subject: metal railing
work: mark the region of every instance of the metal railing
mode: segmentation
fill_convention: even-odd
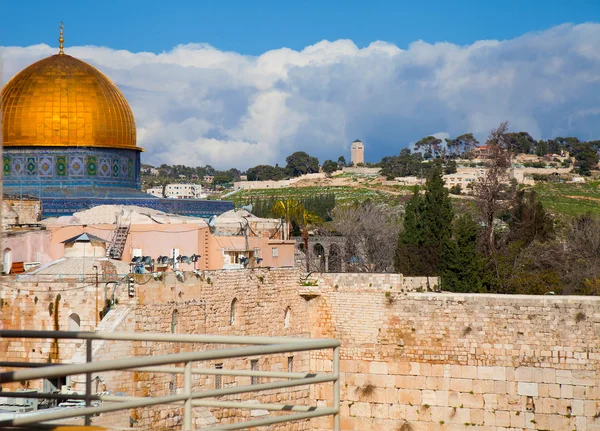
[[[0,361],[0,367],[18,369],[0,373],[0,384],[79,375],[85,375],[85,394],[72,394],[1,391],[0,396],[10,398],[28,398],[66,400],[84,400],[87,406],[79,408],[69,408],[45,412],[41,410],[33,414],[23,414],[8,420],[0,420],[0,428],[11,426],[33,426],[45,422],[84,417],[86,425],[90,425],[92,416],[105,413],[156,405],[183,405],[183,431],[191,430],[193,421],[192,407],[207,407],[237,409],[259,409],[269,411],[288,411],[294,413],[205,428],[207,430],[236,430],[333,415],[334,431],[340,431],[339,341],[330,339],[314,339],[281,337],[196,335],[145,333],[124,333],[4,330],[0,332],[0,340],[20,338],[35,339],[77,339],[86,341],[86,363],[76,364],[58,364]],[[332,373],[303,373],[247,370],[193,368],[194,362],[317,350],[333,349]],[[183,393],[163,396],[136,397],[92,394],[92,374],[100,371],[123,371],[157,373],[184,374]],[[151,356],[138,356],[121,359],[92,362],[93,342],[98,340],[220,344],[218,345],[238,345],[234,347]],[[230,401],[205,400],[216,397],[318,384],[333,383],[333,401],[330,407]],[[286,380],[208,390],[195,390],[192,386],[192,375],[246,376]],[[183,367],[166,365],[183,363]],[[92,406],[92,401],[101,402],[96,406]]]

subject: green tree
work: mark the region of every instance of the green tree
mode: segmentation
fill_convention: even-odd
[[[447,174],[453,174],[457,172],[457,165],[456,161],[452,160],[448,160],[444,167],[444,173]]]
[[[456,157],[467,158],[470,154],[473,148],[479,145],[479,143],[472,133],[468,133],[459,136],[451,140],[446,139],[446,144],[450,157]]]
[[[416,142],[414,146],[416,150],[424,149],[424,156],[426,159],[434,157],[439,157],[441,149],[440,145],[442,140],[433,136],[427,136]]]
[[[258,165],[248,169],[247,172],[247,177],[249,181],[279,180],[284,179],[285,177],[285,171],[278,166],[262,165]]]
[[[537,195],[535,190],[526,191],[521,189],[515,194],[513,206],[510,212],[509,226],[510,230],[508,238],[509,241],[520,241],[526,246],[536,240],[542,242],[549,240],[554,236],[554,227],[552,218],[545,210],[541,201],[537,199]]]
[[[441,274],[442,278],[442,289],[457,292],[483,292],[486,290],[484,286],[484,277],[485,259],[478,250],[477,245],[480,227],[469,213],[457,217],[454,227],[454,236],[453,241],[447,241],[443,256],[444,262],[444,269]]]
[[[598,162],[599,160],[597,151],[591,142],[577,142],[572,145],[571,150],[571,155],[576,159],[575,166],[576,170],[580,175],[587,176],[591,175],[591,170],[597,169]]]
[[[339,168],[342,168],[347,166],[347,164],[346,160],[344,156],[340,156],[338,159],[338,162]]]
[[[444,264],[442,257],[445,248],[452,235],[452,223],[454,215],[448,191],[444,186],[441,163],[435,163],[432,168],[425,184],[423,197],[416,188],[405,209],[404,230],[399,234],[395,260],[395,270],[407,275],[438,275],[443,270]]]
[[[327,160],[323,163],[322,168],[323,172],[329,177],[330,177],[332,173],[336,172],[338,169],[338,163],[337,163],[332,160]]]
[[[295,177],[303,175],[309,173],[315,173],[319,172],[319,162],[317,158],[311,156],[305,152],[300,151],[292,154],[286,158],[286,170],[290,176]]]
[[[274,202],[272,209],[272,213],[277,217],[284,219],[286,223],[286,228],[287,232],[284,231],[285,239],[289,239],[292,225],[292,220],[300,219],[305,210],[302,204],[298,200],[292,199],[288,199],[284,200],[279,200]]]

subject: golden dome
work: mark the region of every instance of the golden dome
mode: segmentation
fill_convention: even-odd
[[[110,80],[94,67],[73,57],[60,53],[34,63],[13,77],[4,87],[0,96],[2,116],[2,137],[4,147],[27,146],[55,146],[121,148],[141,150],[136,144],[136,129],[133,114],[126,100],[120,91]]]

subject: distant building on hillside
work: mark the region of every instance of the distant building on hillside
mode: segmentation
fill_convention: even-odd
[[[364,164],[364,145],[361,141],[357,139],[352,143],[351,148],[351,163],[355,166],[359,164]]]
[[[202,186],[198,184],[190,184],[177,183],[166,185],[164,192],[164,197],[178,199],[203,199],[207,196],[202,193]],[[163,197],[163,190],[162,186],[147,189],[147,193],[159,197]]]

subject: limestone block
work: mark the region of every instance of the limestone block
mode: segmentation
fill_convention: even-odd
[[[363,402],[358,402],[350,406],[350,414],[351,416],[362,417],[371,417],[371,406],[369,403]]]
[[[477,379],[484,380],[493,380],[493,375],[494,375],[493,371],[493,367],[481,366],[477,368]],[[504,380],[502,379],[497,379],[500,380]]]
[[[584,404],[583,400],[578,400],[574,399],[571,404],[572,414],[572,415],[579,416],[584,414]]]
[[[573,388],[575,388],[571,385],[563,384],[560,385],[561,389],[561,393],[560,397],[563,399],[569,399],[573,398]]]
[[[582,400],[587,398],[587,391],[589,387],[583,386],[574,386],[573,393],[573,398],[578,399],[582,399]]]
[[[546,383],[555,383],[556,381],[556,370],[552,368],[544,368],[543,371],[543,382]]]
[[[473,381],[470,379],[456,379],[452,378],[451,380],[450,378],[450,389],[451,391],[462,392],[469,392],[473,390]]]
[[[587,417],[591,417],[595,416],[597,412],[599,412],[600,403],[596,401],[584,401],[584,415]]]
[[[510,426],[513,428],[524,428],[525,426],[525,415],[519,411],[515,411],[517,412],[510,412]]]
[[[479,394],[461,393],[460,398],[460,403],[466,408],[478,409],[482,409],[484,405],[484,400],[483,395]]]
[[[371,407],[372,417],[377,418],[385,418],[385,419],[389,418],[389,406],[390,405],[386,404],[374,403],[376,404],[371,404]]]
[[[417,376],[415,375],[420,375],[420,363],[414,362],[412,362],[410,363],[409,374],[412,375]]]
[[[460,408],[460,407],[456,409],[456,413],[454,415],[451,419],[451,422],[454,423],[463,424],[468,422],[469,423],[471,422],[470,409],[464,408]]]
[[[480,425],[484,423],[484,410],[480,409],[470,409],[470,418],[471,422],[470,423],[478,424]]]
[[[518,395],[524,396],[528,396],[537,397],[538,395],[538,383],[537,383],[518,382],[517,391]]]
[[[435,391],[435,401],[433,404],[437,406],[450,406],[449,401],[449,391],[445,390]]]
[[[413,406],[415,405],[411,406],[407,406],[406,409],[406,420],[409,421],[417,421],[419,417],[419,406]]]
[[[556,383],[561,384],[565,384],[569,385],[572,384],[572,374],[571,370],[556,370]]]
[[[388,373],[388,364],[385,362],[371,362],[370,366],[369,371],[372,374],[383,374],[387,375]]]
[[[553,398],[560,398],[560,385],[558,384],[550,384],[548,388],[548,395]]]
[[[478,368],[480,367],[472,366],[462,366],[461,368],[460,377],[464,379],[477,379],[478,377]]]
[[[432,390],[423,390],[421,395],[422,397],[422,405],[430,405],[428,406],[436,405],[436,392]]]
[[[495,420],[496,426],[501,427],[506,427],[506,428],[510,427],[510,412],[506,411],[496,411],[496,415]]]
[[[486,409],[484,412],[484,425],[488,427],[494,427],[496,424],[496,420],[495,422],[496,417],[496,413],[495,413],[491,410]]]
[[[532,382],[533,380],[533,373],[535,369],[531,367],[518,367],[515,371],[515,376],[514,380],[518,382]]]
[[[550,398],[546,398],[542,399],[536,403],[536,412],[551,414],[557,413],[558,409],[558,402],[556,399]]]
[[[487,393],[494,393],[495,383],[493,380],[474,380],[473,383],[473,392],[476,393],[482,394]]]
[[[449,392],[449,401],[448,405],[451,407],[456,407],[460,405],[460,393],[456,392]]]

